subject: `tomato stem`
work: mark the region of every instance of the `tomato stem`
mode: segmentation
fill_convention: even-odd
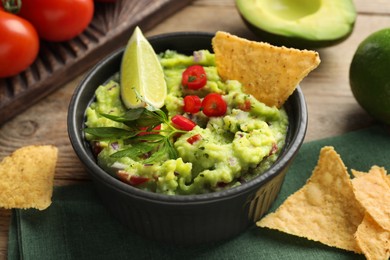
[[[20,10],[22,6],[22,0],[2,0],[2,5],[5,11],[15,14],[17,14]]]

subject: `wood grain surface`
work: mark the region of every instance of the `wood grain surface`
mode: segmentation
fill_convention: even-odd
[[[305,142],[341,134],[372,125],[374,121],[356,102],[350,90],[348,78],[349,66],[353,55],[359,43],[372,32],[390,26],[390,3],[386,0],[354,0],[358,14],[354,32],[347,40],[333,47],[318,49],[322,61],[319,67],[308,76],[301,84],[309,110],[309,123]],[[19,147],[31,144],[53,144],[59,148],[59,159],[56,171],[55,185],[65,185],[71,183],[90,180],[75,154],[68,140],[66,120],[68,104],[74,90],[83,75],[73,76],[72,80],[20,114],[0,126],[0,160]],[[246,27],[236,10],[233,0],[197,0],[146,32],[147,36],[168,32],[179,31],[201,31],[214,32],[218,30],[222,30],[251,39],[258,39]],[[10,210],[0,209],[0,259],[6,259],[8,232],[10,217]]]

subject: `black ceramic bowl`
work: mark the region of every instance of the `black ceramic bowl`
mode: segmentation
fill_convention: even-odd
[[[98,166],[88,143],[84,138],[83,132],[85,117],[85,110],[93,99],[96,88],[119,70],[123,49],[110,55],[99,63],[89,72],[76,89],[69,105],[68,118],[68,131],[71,143],[76,153],[90,174],[103,203],[112,214],[116,218],[133,232],[154,240],[163,241],[168,243],[185,245],[219,241],[232,237],[242,232],[251,226],[264,215],[280,191],[286,172],[304,139],[307,125],[307,109],[303,95],[299,86],[284,105],[289,117],[289,126],[286,144],[279,157],[272,167],[263,174],[242,185],[222,191],[199,195],[166,195],[143,191],[126,184],[111,176]],[[154,36],[149,39],[157,54],[167,49],[176,50],[182,53],[191,54],[193,50],[206,49],[211,50],[211,40],[214,34],[185,32],[187,33],[174,33]]]

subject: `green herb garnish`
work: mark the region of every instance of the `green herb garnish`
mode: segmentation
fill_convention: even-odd
[[[175,128],[169,120],[167,115],[161,110],[148,105],[146,108],[139,108],[127,110],[124,114],[118,116],[103,113],[101,115],[113,121],[122,123],[128,127],[128,129],[113,127],[89,127],[84,129],[85,132],[98,138],[100,138],[112,140],[121,139],[131,146],[109,155],[114,158],[129,157],[135,160],[142,160],[146,163],[154,163],[162,160],[167,157],[170,159],[177,159],[178,157],[177,152],[173,146],[173,138],[179,133],[186,133],[186,131]],[[163,124],[167,126],[162,130],[154,130],[155,127],[160,125]],[[141,135],[138,134],[143,133],[147,132],[147,134]]]

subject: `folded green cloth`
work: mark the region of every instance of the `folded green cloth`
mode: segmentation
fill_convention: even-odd
[[[358,255],[293,236],[272,230],[262,229],[255,226],[237,237],[224,242],[193,247],[174,247],[147,240],[129,231],[115,220],[103,207],[91,183],[62,187],[56,187],[53,194],[53,204],[45,211],[29,210],[14,210],[9,234],[8,253],[8,259],[57,259],[206,259],[359,259],[364,259],[363,255]],[[372,165],[382,166],[390,171],[390,130],[383,126],[375,126],[366,129],[331,138],[305,143],[298,154],[287,175],[280,194],[271,209],[273,211],[292,193],[302,187],[311,174],[317,162],[320,149],[326,145],[334,146],[348,168],[363,171],[368,171]]]

